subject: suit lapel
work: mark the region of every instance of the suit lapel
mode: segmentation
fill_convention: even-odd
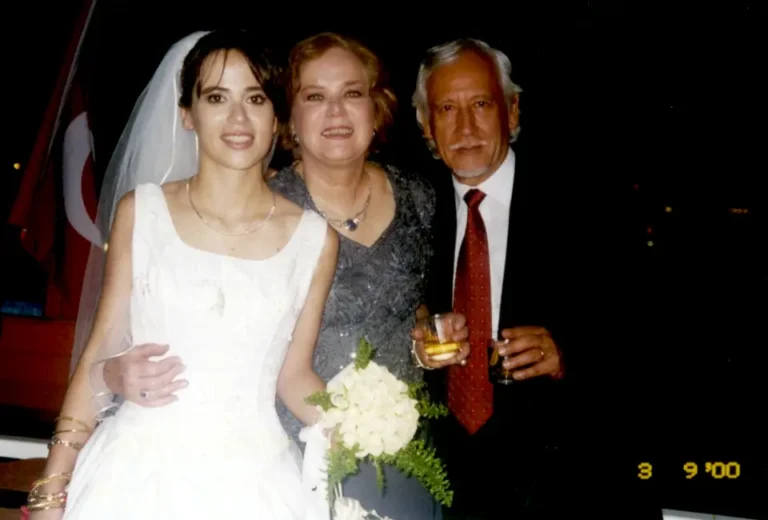
[[[515,149],[515,169],[513,190],[509,216],[509,224],[500,310],[499,329],[520,325],[516,321],[519,314],[515,303],[524,303],[523,299],[515,297],[516,289],[520,288],[520,277],[526,276],[525,263],[531,259],[526,257],[530,252],[525,252],[526,236],[530,229],[530,223],[525,221],[532,215],[529,207],[531,203],[530,194],[530,172],[525,154]]]
[[[446,169],[434,183],[436,191],[436,214],[434,230],[434,253],[430,275],[427,303],[431,313],[444,313],[452,310],[453,290],[454,262],[456,239],[456,217],[455,194],[450,173]]]

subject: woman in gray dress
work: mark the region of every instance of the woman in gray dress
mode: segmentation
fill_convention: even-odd
[[[269,178],[270,187],[298,205],[316,211],[338,230],[340,237],[338,266],[326,306],[314,359],[314,369],[326,382],[351,362],[361,336],[367,338],[377,350],[375,359],[404,381],[420,381],[423,372],[411,357],[411,334],[425,289],[428,264],[432,254],[431,239],[435,200],[431,186],[420,177],[366,160],[372,147],[383,141],[395,102],[394,94],[383,84],[379,59],[360,43],[337,34],[323,33],[296,44],[290,53],[288,99],[291,114],[283,144],[294,152],[295,162]],[[383,496],[378,490],[373,467],[363,465],[359,474],[349,477],[343,487],[344,495],[359,499],[365,508],[399,520],[442,518],[441,509],[417,480],[404,476],[392,468],[385,468],[386,488]],[[280,404],[278,411],[289,434],[296,438],[302,425]],[[467,346],[453,361],[458,363],[468,355]]]

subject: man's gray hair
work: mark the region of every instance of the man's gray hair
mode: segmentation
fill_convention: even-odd
[[[469,38],[462,38],[430,48],[420,65],[417,77],[416,86],[412,99],[412,104],[417,110],[416,116],[419,126],[424,128],[419,113],[423,116],[427,125],[430,117],[430,109],[428,100],[427,85],[430,74],[438,67],[452,63],[462,54],[466,52],[475,52],[490,59],[495,65],[497,73],[508,108],[513,99],[522,92],[522,88],[513,82],[511,78],[511,60],[501,51],[480,40]],[[520,130],[519,125],[510,135],[510,143],[516,140]],[[436,147],[433,139],[427,139],[427,145],[431,151],[436,154]]]

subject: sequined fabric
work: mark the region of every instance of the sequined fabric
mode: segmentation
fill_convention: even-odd
[[[391,166],[381,166],[388,175],[396,203],[395,215],[390,225],[370,248],[340,235],[339,258],[336,274],[325,309],[321,331],[315,353],[314,368],[321,378],[327,381],[352,360],[361,337],[366,337],[376,349],[375,360],[404,381],[416,381],[422,378],[422,371],[414,365],[410,356],[410,332],[415,322],[415,311],[422,302],[426,283],[427,266],[432,254],[431,245],[432,220],[434,213],[434,191],[429,184],[416,175],[405,173]],[[318,212],[302,179],[290,165],[282,170],[269,180],[270,187],[300,206]],[[295,440],[301,424],[278,401],[278,412],[285,428]]]

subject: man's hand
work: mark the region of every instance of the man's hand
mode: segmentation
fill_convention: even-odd
[[[146,407],[157,407],[164,406],[179,399],[173,392],[188,387],[188,381],[181,379],[176,379],[185,369],[180,359],[174,356],[158,361],[154,361],[149,358],[165,355],[169,349],[169,345],[147,344],[135,346],[127,352],[106,362],[104,368],[104,378],[108,388],[114,393],[130,401]]]
[[[433,359],[425,352],[424,335],[424,330],[418,326],[411,331],[411,337],[415,342],[415,352],[422,364],[430,368],[441,368],[455,364],[466,365],[466,359],[470,353],[470,346],[467,341],[468,335],[468,330],[466,326],[466,319],[462,314],[456,313],[447,313],[443,315],[451,325],[450,335],[452,340],[460,344],[460,350],[451,358],[442,361]]]
[[[499,346],[499,355],[507,358],[502,362],[505,369],[514,371],[512,375],[515,380],[522,380],[545,375],[557,380],[563,378],[565,373],[561,352],[548,331],[541,327],[516,327],[502,330],[502,336],[506,341]]]

